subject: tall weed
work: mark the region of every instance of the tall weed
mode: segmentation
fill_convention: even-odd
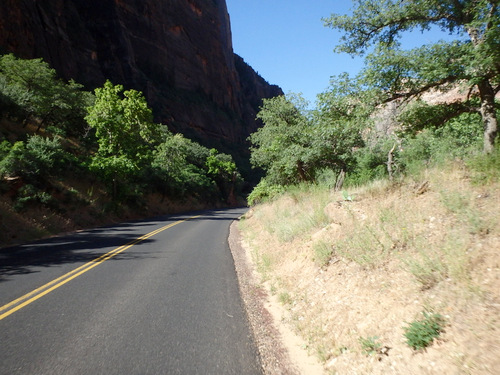
[[[439,253],[430,249],[422,249],[416,254],[412,254],[402,259],[403,262],[406,267],[407,271],[411,273],[419,283],[422,290],[430,289],[433,287],[447,276],[447,267],[439,255]]]
[[[477,184],[487,184],[496,182],[500,181],[500,146],[497,146],[493,152],[488,155],[484,154],[480,154],[469,159],[466,163],[470,169],[472,173],[472,181]]]
[[[441,242],[432,243],[427,239],[423,237],[419,237],[414,244],[415,250],[402,257],[402,261],[406,270],[412,274],[420,285],[422,290],[430,289],[440,282],[445,279],[450,279],[457,283],[466,284],[470,282],[470,257],[467,250],[467,244],[469,234],[459,230],[454,230],[447,233],[443,238]]]
[[[460,221],[465,225],[469,233],[474,234],[478,234],[487,233],[489,230],[489,224],[481,215],[481,214],[474,205],[474,199],[471,194],[465,194],[458,191],[448,190],[444,191],[441,191],[441,202],[450,212],[455,214]]]
[[[332,244],[327,241],[323,240],[319,240],[313,243],[314,259],[317,264],[321,267],[327,266],[329,262],[332,257],[333,253],[333,248]]]
[[[290,242],[297,238],[308,234],[313,230],[322,228],[329,223],[329,219],[324,210],[330,199],[329,190],[310,185],[303,185],[291,188],[281,199],[273,204],[273,210],[272,214],[265,218],[267,231],[272,234],[275,234],[281,242]]]
[[[343,227],[348,228],[342,234],[342,238],[335,242],[335,252],[344,257],[359,264],[361,266],[370,268],[376,266],[388,258],[391,254],[407,247],[413,236],[412,232],[407,229],[408,225],[407,220],[402,212],[401,213],[397,207],[390,206],[386,207],[380,207],[377,212],[371,212],[365,215],[354,211],[354,208],[347,208],[349,215],[349,219]]]

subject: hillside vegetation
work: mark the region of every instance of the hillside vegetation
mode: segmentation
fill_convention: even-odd
[[[65,231],[88,227],[113,221],[203,208],[236,204],[242,180],[231,156],[205,147],[178,134],[171,134],[164,125],[153,123],[153,114],[141,92],[129,90],[108,81],[93,92],[86,92],[80,84],[58,80],[56,72],[40,59],[24,60],[9,54],[0,57],[0,212],[1,216],[0,246],[16,242],[21,242]]]
[[[420,173],[394,181],[380,180],[341,192],[315,185],[303,185],[295,187],[271,201],[252,208],[240,223],[245,243],[261,276],[261,280],[282,307],[281,317],[305,342],[304,347],[324,365],[325,373],[343,374],[493,374],[500,366],[500,211],[500,154],[492,158],[480,158],[470,162],[454,161],[443,166],[423,169]]]
[[[498,146],[498,130],[500,78],[500,10],[496,1],[355,1],[350,15],[334,15],[324,20],[326,25],[345,32],[336,50],[355,56],[366,53],[365,67],[355,78],[344,73],[332,79],[329,90],[319,95],[314,109],[295,93],[266,100],[258,115],[265,125],[250,136],[252,164],[265,170],[265,176],[248,197],[253,208],[241,222],[244,238],[265,284],[283,307],[282,320],[290,324],[303,339],[309,352],[316,355],[331,374],[495,374],[500,367],[500,253],[500,150]],[[427,31],[433,26],[448,35],[447,39],[405,50],[399,40],[405,31]]]

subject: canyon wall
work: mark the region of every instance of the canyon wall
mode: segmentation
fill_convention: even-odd
[[[153,108],[156,120],[168,126],[172,131],[181,132],[206,144],[222,147],[227,151],[244,149],[247,136],[258,128],[255,117],[262,99],[282,94],[281,88],[269,84],[239,57],[233,53],[230,23],[225,0],[1,0],[0,5],[0,53],[13,52],[16,56],[24,58],[42,57],[65,79],[73,79],[91,89],[102,85],[106,79],[143,92]]]

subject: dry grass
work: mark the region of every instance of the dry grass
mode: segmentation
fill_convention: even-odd
[[[500,303],[500,211],[500,184],[496,182],[481,186],[472,184],[468,172],[461,164],[445,169],[427,171],[417,178],[396,183],[380,182],[348,192],[355,200],[347,202],[340,193],[304,189],[285,196],[276,202],[255,207],[241,226],[256,262],[265,265],[263,281],[283,302],[283,317],[304,340],[310,353],[316,354],[327,372],[369,374],[493,374],[500,366],[500,337],[499,333]],[[440,340],[425,351],[416,353],[405,343],[403,328],[420,316],[424,310],[444,315],[447,324]],[[377,337],[377,346],[390,348],[387,353],[367,356],[359,338]]]

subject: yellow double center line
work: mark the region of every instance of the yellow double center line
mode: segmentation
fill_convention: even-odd
[[[91,261],[32,291],[15,300],[0,307],[0,320],[1,320],[21,309],[51,292],[86,272],[119,254],[133,246],[161,232],[185,221],[199,217],[199,215],[172,223],[144,235],[127,244],[110,251]]]

